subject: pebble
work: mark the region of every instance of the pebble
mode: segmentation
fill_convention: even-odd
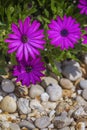
[[[41,102],[36,99],[34,99],[30,101],[30,108],[33,109],[37,109],[39,111],[43,111],[44,109],[42,105],[39,103]]]
[[[77,95],[76,100],[79,106],[87,106],[87,102],[84,100],[85,99],[80,96],[78,96]]]
[[[61,112],[63,113],[59,116],[56,116],[54,119],[54,126],[59,129],[60,128],[64,128],[62,127],[68,126],[72,123],[73,119],[74,118],[67,117],[67,113],[65,112]]]
[[[43,81],[43,83],[44,81],[43,86],[47,86],[46,87],[51,84],[53,85],[54,84],[58,84],[58,81],[53,78],[49,76],[50,77],[45,77]]]
[[[87,80],[81,80],[80,83],[80,87],[83,89],[87,89]]]
[[[39,129],[43,128],[46,128],[50,123],[50,118],[47,116],[42,116],[44,117],[37,118],[35,122],[36,127],[41,128]]]
[[[15,90],[15,86],[11,80],[7,79],[3,79],[1,85],[2,90],[7,93],[10,93],[14,91]]]
[[[18,126],[16,123],[10,123],[10,127],[9,125],[10,129],[11,130],[20,130],[19,124]]]
[[[71,64],[68,64],[70,65],[65,65],[63,68],[62,73],[65,77],[72,81],[75,81],[81,77],[82,77],[82,72],[80,68],[81,67],[77,67],[79,66],[74,64],[75,65]]]
[[[52,84],[54,85],[50,84],[46,89],[47,94],[48,93],[50,100],[51,101],[55,101],[59,100],[62,96],[62,91],[61,87],[57,84]]]
[[[56,102],[52,102],[48,101],[49,102],[42,102],[42,105],[45,110],[54,110],[56,108],[57,104]]]
[[[15,94],[19,97],[23,97],[27,95],[28,95],[28,88],[24,86],[25,87],[21,86],[17,86],[15,90]]]
[[[41,100],[44,101],[48,101],[49,100],[49,96],[48,93],[44,92],[46,93],[42,93],[41,96]]]
[[[83,107],[81,106],[73,113],[74,117],[74,118],[79,119],[82,117],[87,117],[87,113],[85,112]]]
[[[60,72],[61,74],[62,70],[62,66],[61,62],[59,62],[55,61],[55,64],[58,70],[58,72]]]
[[[19,125],[21,127],[25,127],[29,129],[34,129],[35,127],[33,123],[25,120],[24,120],[20,122]]]
[[[32,98],[34,98],[41,95],[43,92],[44,94],[44,89],[39,85],[31,85],[29,93],[29,96]]]
[[[60,80],[60,84],[63,89],[69,89],[73,88],[73,84],[69,79],[63,78]]]
[[[17,103],[19,111],[21,112],[19,113],[26,114],[27,114],[31,112],[31,110],[29,106],[29,100],[25,98],[19,98]]]
[[[8,96],[4,97],[0,104],[1,109],[6,112],[13,113],[16,111],[17,107],[17,105],[15,101],[12,97]]]
[[[84,89],[82,93],[82,97],[86,100],[87,100],[87,89]]]

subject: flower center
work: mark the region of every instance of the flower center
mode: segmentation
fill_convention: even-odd
[[[25,35],[23,35],[21,39],[23,43],[29,42],[28,41],[28,37]]]
[[[29,73],[32,69],[32,67],[30,66],[26,66],[26,72]]]
[[[60,33],[63,37],[66,37],[68,34],[68,30],[64,29],[62,29]]]

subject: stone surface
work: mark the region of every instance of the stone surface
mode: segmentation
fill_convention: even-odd
[[[39,111],[43,111],[45,109],[43,107],[37,99],[34,99],[30,101],[30,108],[33,109],[37,109]]]
[[[54,126],[59,129],[60,128],[62,128],[68,126],[72,123],[73,119],[69,117],[67,117],[67,113],[63,112],[61,115],[54,118]]]
[[[81,80],[80,83],[80,87],[83,89],[87,89],[87,80]]]
[[[73,86],[73,84],[69,79],[63,78],[60,80],[60,84],[62,88],[67,89],[71,89]]]
[[[10,130],[20,130],[19,124],[18,126],[16,123],[15,123],[10,123]]]
[[[51,77],[45,77],[44,80],[44,85],[46,85],[46,87],[51,84],[58,84],[58,81]]]
[[[83,98],[86,100],[87,100],[87,89],[84,89],[82,93]]]
[[[4,97],[0,104],[1,109],[6,112],[13,113],[16,111],[17,107],[15,100],[11,97],[9,96],[5,96],[7,97]]]
[[[68,127],[63,127],[65,128],[58,129],[61,130],[72,130]]]
[[[63,66],[62,74],[67,78],[72,81],[76,81],[78,79],[82,76],[82,71],[81,71],[79,63],[75,62],[75,64],[73,60],[73,62],[68,61],[70,62],[66,64]]]
[[[7,93],[10,93],[14,91],[15,87],[15,86],[12,81],[8,79],[3,79],[5,80],[2,80],[1,86],[3,91]]]
[[[42,93],[41,96],[41,100],[44,101],[48,101],[49,99],[49,95],[45,92],[46,93]]]
[[[44,89],[39,85],[31,85],[29,93],[29,96],[32,98],[34,98],[41,95],[43,92],[44,94]]]
[[[31,110],[29,106],[29,100],[25,98],[19,98],[18,103],[17,101],[19,111],[21,112],[19,113],[27,114],[31,112]]]
[[[25,127],[29,129],[34,129],[35,127],[33,123],[25,120],[24,120],[20,122],[19,125],[21,127]]]
[[[47,92],[49,96],[51,101],[55,101],[59,100],[62,96],[62,91],[61,87],[57,84],[53,84],[52,86],[52,84],[48,86],[46,90],[46,92]]]
[[[44,128],[45,128],[50,124],[50,120],[48,116],[43,116],[43,117],[36,119],[35,123],[36,127],[41,128],[39,129]]]

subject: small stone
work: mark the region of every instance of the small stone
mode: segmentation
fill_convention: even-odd
[[[15,123],[10,123],[10,130],[20,130],[19,124],[18,126],[16,123]]]
[[[61,102],[57,105],[56,110],[56,114],[58,115],[62,113],[64,111],[69,111],[70,109],[70,107],[68,103],[64,102]]]
[[[86,100],[87,100],[87,89],[84,89],[82,93],[82,97]]]
[[[71,97],[73,93],[73,91],[72,90],[64,89],[63,90],[63,97]]]
[[[51,84],[47,87],[46,92],[47,92],[49,96],[51,101],[55,101],[59,100],[62,96],[62,91],[61,87],[57,84],[52,84],[54,85]]]
[[[4,79],[1,84],[2,90],[7,93],[10,93],[14,91],[15,87],[12,81],[8,79]]]
[[[76,130],[85,130],[85,123],[83,122],[79,122],[76,126]]]
[[[57,128],[62,128],[67,126],[71,124],[73,120],[73,118],[67,117],[67,113],[65,112],[64,112],[59,116],[55,117],[53,123],[54,121],[54,126]]]
[[[76,100],[78,104],[78,105],[83,106],[87,106],[87,102],[84,100],[85,99],[80,96],[78,96],[77,95]]]
[[[82,77],[82,72],[80,66],[78,62],[72,62],[72,60],[70,64],[70,60],[68,64],[67,62],[67,64],[63,66],[62,74],[67,78],[72,81],[75,81],[81,77]]]
[[[80,107],[73,113],[74,117],[74,118],[79,119],[82,117],[87,117],[87,113],[85,112],[83,107]]]
[[[45,92],[46,93],[42,93],[41,96],[41,100],[44,101],[48,101],[49,99],[49,95]]]
[[[60,80],[60,86],[61,84],[62,88],[66,89],[70,89],[73,88],[73,84],[72,83],[69,79],[63,78]]]
[[[51,77],[45,77],[43,81],[43,86],[47,87],[48,85],[53,84],[51,85],[55,84],[58,84],[58,81]]]
[[[81,80],[80,83],[80,87],[83,89],[87,89],[87,80]]]
[[[44,94],[44,89],[39,85],[31,85],[29,93],[29,96],[32,98],[34,98],[41,95],[43,92]]]
[[[41,128],[45,128],[50,124],[50,120],[48,116],[44,116],[42,117],[41,117],[37,119],[36,119],[35,123],[36,127],[40,128],[41,130]]]
[[[46,110],[54,110],[56,107],[57,103],[56,102],[52,102],[48,101],[49,102],[42,102],[43,108]]]
[[[24,86],[20,86],[18,85],[15,90],[15,94],[19,97],[23,97],[27,95],[28,95],[28,88]]]
[[[19,113],[26,114],[27,114],[31,112],[31,109],[29,107],[29,100],[24,98],[19,98],[18,103],[17,101],[19,111],[21,112]]]
[[[3,98],[3,96],[0,96],[0,103]]]
[[[19,125],[21,127],[25,127],[29,129],[34,129],[35,127],[33,123],[25,120],[24,120],[20,122]]]
[[[12,97],[8,96],[6,96],[6,98],[5,96],[1,102],[0,106],[2,110],[6,112],[13,113],[16,111],[17,107],[16,103]]]
[[[43,107],[37,99],[34,99],[30,101],[30,108],[33,109],[37,109],[39,111],[43,111],[45,109]]]

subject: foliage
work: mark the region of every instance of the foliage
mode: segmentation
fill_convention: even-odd
[[[7,43],[4,42],[4,40],[10,32],[11,30],[11,26],[12,22],[17,23],[19,19],[20,19],[24,20],[26,16],[30,16],[32,19],[32,20],[36,19],[40,21],[42,26],[43,29],[44,27],[45,33],[45,39],[46,41],[45,50],[41,52],[41,54],[47,64],[49,61],[53,67],[54,68],[55,68],[54,63],[54,59],[57,61],[61,61],[68,58],[76,59],[77,61],[77,55],[83,53],[87,51],[87,45],[85,45],[81,44],[81,41],[76,45],[74,49],[70,49],[67,51],[62,51],[58,48],[54,48],[53,46],[49,44],[49,39],[48,41],[46,30],[47,32],[48,27],[48,23],[49,23],[51,19],[55,19],[58,15],[62,17],[65,13],[67,16],[71,16],[77,20],[80,24],[82,29],[82,33],[84,33],[84,27],[87,26],[87,17],[86,15],[82,15],[79,13],[79,9],[77,8],[78,0],[24,0],[14,0],[16,1],[8,0],[0,0],[0,55],[2,55],[1,61],[2,60],[4,60],[7,55]],[[10,60],[11,58],[12,63],[14,63],[14,54],[10,55]],[[54,70],[56,73],[55,69]]]

